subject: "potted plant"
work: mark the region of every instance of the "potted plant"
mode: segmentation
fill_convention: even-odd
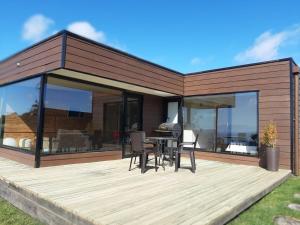
[[[266,126],[263,133],[263,143],[262,143],[265,148],[266,164],[266,169],[270,171],[278,171],[279,165],[279,149],[276,145],[277,143],[277,128],[276,124],[272,121],[270,121]]]

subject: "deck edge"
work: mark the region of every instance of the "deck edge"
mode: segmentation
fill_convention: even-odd
[[[225,224],[229,222],[235,218],[240,214],[252,206],[272,191],[283,183],[290,177],[292,176],[292,172],[290,171],[280,179],[263,190],[254,196],[252,196],[246,199],[228,212],[220,216],[209,223],[207,224],[212,225],[221,225]]]
[[[51,224],[70,225],[74,224],[81,225],[95,225],[90,221],[77,215],[76,214],[56,205],[50,201],[37,195],[34,193],[18,186],[2,177],[0,177],[0,196],[7,201],[24,212],[46,224]]]

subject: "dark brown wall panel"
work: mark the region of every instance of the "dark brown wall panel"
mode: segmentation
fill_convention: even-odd
[[[131,57],[83,40],[68,36],[67,40],[66,61],[65,68],[87,73],[106,78],[124,82],[139,85],[145,87],[176,94],[183,94],[183,75],[164,69]]]
[[[146,133],[147,136],[152,136],[154,135],[153,130],[157,129],[160,123],[161,124],[162,123],[163,115],[163,98],[155,96],[149,95],[144,95],[143,114],[143,129]]]
[[[300,112],[299,114],[300,106],[300,95],[299,97],[300,92],[299,77],[299,73],[296,77],[295,75],[295,141],[296,139],[295,144],[296,148],[294,149],[296,150],[295,155],[295,163],[296,161],[295,167],[296,175],[300,176],[300,129]],[[297,67],[297,71],[299,70]]]
[[[289,61],[279,61],[281,62],[276,62],[232,69],[215,71],[204,73],[189,75],[184,78],[184,96],[215,94],[245,91],[259,91],[259,136],[262,137],[263,129],[268,121],[272,120],[276,122],[278,127],[278,145],[281,150],[280,167],[291,169],[291,154],[290,145],[291,141],[290,134],[290,70]],[[230,158],[226,158],[227,161],[234,160],[238,156],[231,156]],[[217,156],[215,153],[213,156],[209,156],[211,158],[220,157],[224,158],[226,156]],[[205,156],[207,159],[210,153],[206,153]]]
[[[28,154],[12,150],[3,148],[0,148],[0,157],[6,158],[12,160],[34,167],[35,159],[34,155],[32,154]]]
[[[201,152],[197,151],[196,153],[195,151],[195,157],[199,159],[212,160],[229,163],[233,163],[238,164],[248,165],[259,166],[259,159],[256,157],[241,156],[237,155],[224,154],[208,152]]]
[[[80,153],[68,154],[56,155],[42,156],[41,159],[41,167],[53,166],[69,164],[82,163],[94,162],[99,161],[115,160],[123,158],[122,157],[122,152],[120,151],[109,151],[105,152],[100,152]]]
[[[62,54],[62,36],[58,36],[50,39],[37,45],[22,52],[0,63],[0,84],[9,82],[27,77],[41,73],[50,71],[55,69],[60,68],[61,64]],[[17,66],[17,63],[20,63],[20,66]]]

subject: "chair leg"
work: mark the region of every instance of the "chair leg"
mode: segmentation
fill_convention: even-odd
[[[131,156],[130,164],[129,169],[130,172],[131,170],[132,163],[133,157],[134,156]]]
[[[145,153],[144,152],[142,159],[143,157],[142,162],[142,164],[141,173],[145,173],[147,160],[147,155],[149,154]]]
[[[192,151],[190,151],[190,157],[192,169],[192,172],[195,173],[195,162],[194,155]]]
[[[155,153],[155,167],[156,173],[158,168],[157,165],[157,155]]]
[[[165,170],[164,157],[166,156],[163,154],[160,155],[162,163],[163,164],[161,164],[164,170]]]
[[[135,156],[134,160],[134,164],[136,164],[136,160],[137,156]]]
[[[193,154],[194,164],[194,168],[196,171],[196,167],[195,156],[195,152],[193,150]]]
[[[176,151],[175,156],[175,172],[178,172],[178,168],[179,158],[179,153],[180,152]]]

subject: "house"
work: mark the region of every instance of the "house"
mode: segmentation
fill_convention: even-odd
[[[129,151],[128,133],[133,130],[144,130],[148,136],[163,122],[181,123],[183,130],[183,139],[188,141],[199,135],[196,157],[204,159],[259,166],[263,164],[263,155],[260,142],[264,127],[271,120],[277,123],[278,131],[278,145],[280,149],[280,168],[289,169],[296,174],[300,174],[299,133],[299,68],[291,57],[277,60],[185,74],[169,69],[66,31],[62,31],[0,62],[1,102],[1,141],[0,156],[15,160],[32,166],[39,167],[94,161],[120,159],[127,156]]]

